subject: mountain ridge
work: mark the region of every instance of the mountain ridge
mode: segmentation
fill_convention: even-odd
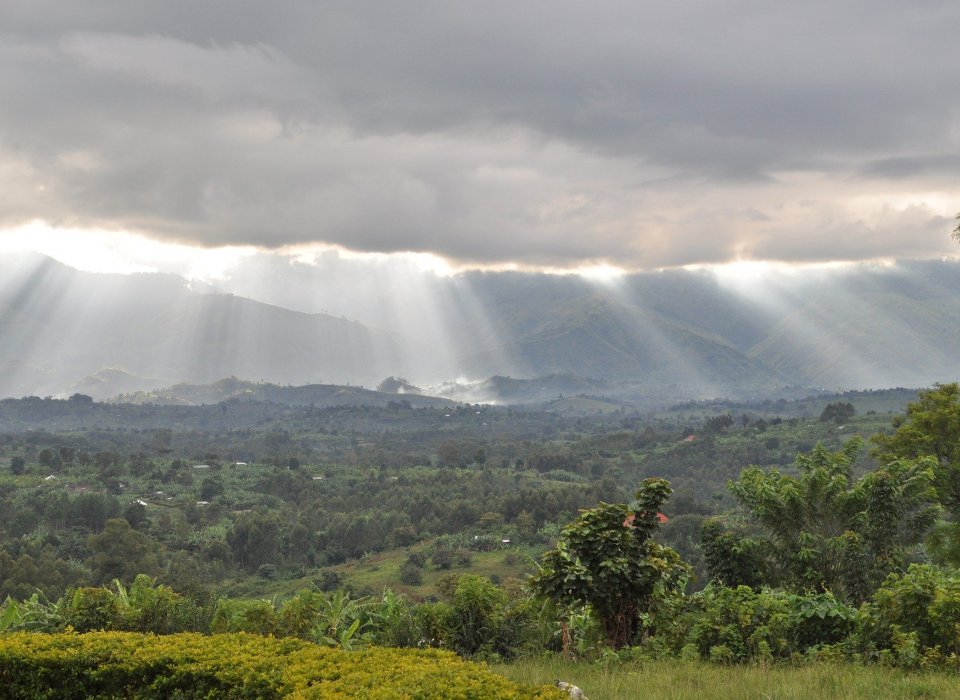
[[[784,387],[847,389],[919,386],[960,378],[960,359],[952,349],[960,345],[960,263],[945,261],[907,261],[890,266],[862,265],[770,276],[751,285],[703,271],[674,270],[630,275],[601,285],[573,275],[474,272],[432,281],[417,294],[399,294],[380,318],[384,325],[349,317],[364,301],[354,289],[334,288],[319,299],[332,312],[298,311],[168,274],[117,275],[82,272],[42,256],[0,260],[0,334],[0,396],[89,394],[99,398],[183,383],[212,383],[230,375],[280,385],[330,384],[372,386],[388,375],[405,376],[421,387],[460,379],[464,386],[495,376],[526,380],[554,376],[575,376],[587,382],[685,398],[771,394]]]

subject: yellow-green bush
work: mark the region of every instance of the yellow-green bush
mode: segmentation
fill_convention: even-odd
[[[248,634],[213,635],[183,634],[160,636],[115,632],[48,634],[18,633],[0,637],[0,685],[6,698],[90,698],[325,698],[417,699],[480,698],[526,699],[562,697],[555,688],[522,686],[490,672],[483,666],[462,661],[450,652],[375,648],[352,652],[322,647],[296,639],[278,639]]]

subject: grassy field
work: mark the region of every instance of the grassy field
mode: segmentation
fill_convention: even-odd
[[[407,585],[400,582],[400,567],[411,552],[427,550],[426,544],[421,543],[408,548],[389,550],[330,568],[341,576],[343,583],[362,595],[378,595],[387,588],[419,601],[438,594],[438,585],[445,576],[469,574],[483,576],[501,581],[511,578],[522,578],[533,571],[532,558],[539,554],[538,549],[526,547],[484,552],[473,552],[470,566],[456,566],[447,570],[441,570],[429,565],[424,569],[421,585]],[[317,577],[316,573],[297,579],[268,580],[253,576],[247,576],[223,587],[221,592],[231,598],[251,598],[288,597],[303,589],[311,589]]]
[[[591,700],[616,700],[622,698],[655,698],[659,700],[793,700],[861,699],[868,700],[922,698],[960,698],[960,676],[934,673],[913,674],[885,668],[818,664],[789,667],[767,667],[756,665],[725,667],[703,663],[666,660],[603,666],[597,663],[569,662],[558,657],[491,666],[492,670],[518,682],[540,685],[559,679],[577,684]]]
[[[531,557],[535,551],[503,550],[487,552],[473,552],[471,565],[467,567],[458,566],[448,570],[439,570],[431,566],[424,568],[422,584],[416,585],[405,585],[400,582],[400,567],[410,552],[424,549],[423,545],[416,545],[408,549],[391,550],[357,561],[331,568],[340,573],[344,581],[357,590],[380,592],[387,587],[417,600],[437,594],[437,585],[444,576],[469,574],[503,579],[520,577],[532,572]]]

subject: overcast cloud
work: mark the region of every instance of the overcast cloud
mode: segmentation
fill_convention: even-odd
[[[39,218],[59,225],[136,231],[155,238],[213,246],[328,243],[359,251],[429,251],[461,263],[560,266],[605,263],[638,268],[744,259],[799,261],[935,256],[957,252],[948,234],[960,204],[960,6],[955,0],[803,2],[476,2],[176,2],[0,0],[0,230]]]

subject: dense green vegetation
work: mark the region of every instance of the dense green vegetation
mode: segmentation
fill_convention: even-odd
[[[656,415],[615,410],[584,416],[473,405],[436,408],[340,406],[321,409],[246,402],[209,407],[106,406],[83,399],[2,401],[3,420],[58,422],[59,429],[11,431],[0,435],[0,596],[0,631],[237,632],[295,638],[345,650],[381,646],[442,648],[474,659],[509,660],[556,652],[568,657],[623,662],[665,658],[729,663],[813,660],[866,662],[912,669],[956,669],[960,661],[960,579],[956,571],[955,443],[960,433],[958,389],[950,384],[921,392],[903,415],[879,414],[873,406],[903,399],[904,393],[827,396],[776,405],[687,404]],[[208,433],[182,427],[205,415],[220,424]],[[120,416],[112,429],[76,425],[109,414]],[[154,422],[149,429],[129,429],[124,420]],[[264,422],[232,427],[259,413]]]
[[[354,655],[292,640],[271,640],[239,634],[210,637],[182,634],[163,637],[127,633],[53,634],[17,634],[0,638],[0,676],[4,697],[30,699],[53,697],[66,699],[103,698],[261,698],[322,698],[326,700],[361,697],[384,699],[415,697],[440,700],[452,697],[478,700],[493,697],[514,700],[563,697],[555,688],[524,686],[494,674],[476,664],[465,663],[448,652],[369,649]]]
[[[66,401],[33,398],[0,402],[0,493],[0,595],[28,597],[36,586],[53,599],[73,586],[103,583],[145,572],[188,591],[286,592],[339,573],[335,568],[373,554],[414,546],[426,551],[425,575],[448,567],[443,553],[433,564],[434,549],[465,550],[478,554],[504,543],[532,555],[549,545],[561,526],[598,501],[623,502],[645,477],[665,476],[677,492],[666,508],[671,519],[663,534],[698,571],[701,586],[706,573],[697,532],[701,519],[731,503],[724,484],[746,464],[787,467],[796,452],[811,449],[819,439],[836,448],[853,432],[869,433],[889,423],[888,417],[864,409],[850,426],[817,421],[829,397],[801,402],[687,405],[655,416],[620,410],[585,416],[470,405],[446,408],[344,406],[316,408],[237,400],[210,406],[101,405],[78,396]],[[850,400],[883,401],[874,394]],[[462,552],[449,567],[467,560]]]

